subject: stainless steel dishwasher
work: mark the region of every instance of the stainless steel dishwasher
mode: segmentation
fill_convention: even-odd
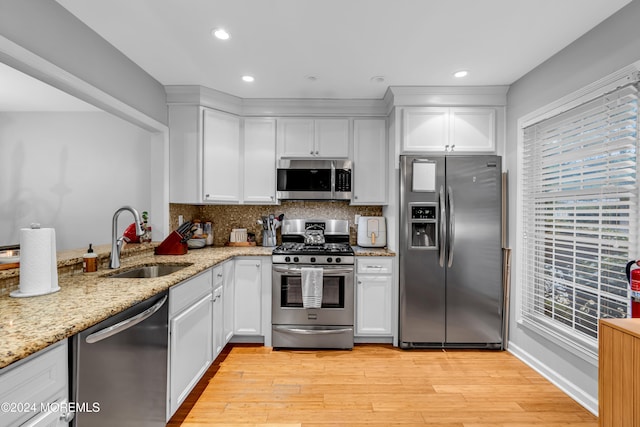
[[[168,335],[168,296],[165,292],[146,300],[76,335],[72,341],[72,400],[76,406],[76,414],[72,425],[79,427],[125,426],[152,427],[166,425]]]

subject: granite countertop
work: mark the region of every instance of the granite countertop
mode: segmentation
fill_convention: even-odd
[[[387,256],[392,257],[396,256],[395,252],[391,251],[386,248],[366,248],[358,246],[352,246],[353,249],[356,256]]]
[[[131,245],[123,253],[120,270],[102,268],[96,273],[80,273],[83,250],[65,252],[58,256],[59,273],[64,268],[70,269],[69,273],[59,275],[60,291],[51,294],[26,298],[12,298],[6,293],[0,296],[0,368],[26,357],[50,345],[74,335],[122,311],[228,259],[239,256],[271,256],[273,248],[257,246],[251,247],[212,247],[190,250],[186,255],[153,255],[153,246]],[[191,263],[192,265],[169,275],[152,279],[110,278],[105,276],[114,272],[151,263]],[[364,248],[353,246],[356,256],[395,256],[395,253],[384,248]],[[19,278],[19,269],[1,271],[0,279]],[[100,259],[106,259],[111,246],[97,249]]]
[[[217,264],[236,256],[271,256],[272,248],[256,247],[220,247],[191,250],[185,255],[171,255],[155,256],[152,252],[122,259],[120,270],[101,269],[94,273],[63,275],[59,277],[60,291],[47,295],[25,298],[14,298],[4,294],[0,299],[0,369],[52,344],[67,338],[177,284]],[[150,279],[141,279],[109,278],[104,276],[113,272],[151,263],[191,263],[194,264],[167,276]],[[59,257],[58,266],[64,266],[67,261]]]

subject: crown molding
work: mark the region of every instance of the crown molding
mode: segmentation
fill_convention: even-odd
[[[377,116],[386,117],[388,110],[384,100],[348,99],[290,99],[268,98],[241,98],[219,91],[205,87],[193,85],[173,85],[164,87],[167,94],[167,104],[172,105],[196,105],[223,111],[245,117],[284,116],[347,116],[351,117],[358,116]]]
[[[481,105],[502,106],[506,105],[506,94],[509,86],[390,86],[382,99],[313,99],[241,98],[210,88],[194,85],[174,85],[165,87],[168,105],[195,105],[218,110],[246,117],[260,117],[269,116],[286,117],[321,116],[342,117],[387,117],[395,106],[477,106]]]
[[[390,86],[385,97],[389,99],[393,106],[489,106],[506,106],[507,100],[506,94],[510,86]]]

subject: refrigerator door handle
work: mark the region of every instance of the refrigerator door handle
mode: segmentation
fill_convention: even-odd
[[[445,236],[446,232],[446,207],[444,195],[444,190],[442,185],[440,188],[439,194],[440,216],[438,244],[439,246],[439,263],[440,267],[444,267],[445,253],[445,244],[446,240]]]
[[[455,213],[452,188],[449,185],[447,193],[449,209],[449,234],[448,238],[449,246],[448,257],[448,261],[447,265],[450,269],[453,263],[454,253],[455,224]]]

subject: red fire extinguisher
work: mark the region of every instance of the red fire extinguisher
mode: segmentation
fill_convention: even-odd
[[[627,279],[630,285],[631,293],[631,318],[640,318],[640,268],[636,268],[632,270],[634,263],[638,267],[640,267],[640,260],[636,261],[629,261],[626,266],[625,270]]]

